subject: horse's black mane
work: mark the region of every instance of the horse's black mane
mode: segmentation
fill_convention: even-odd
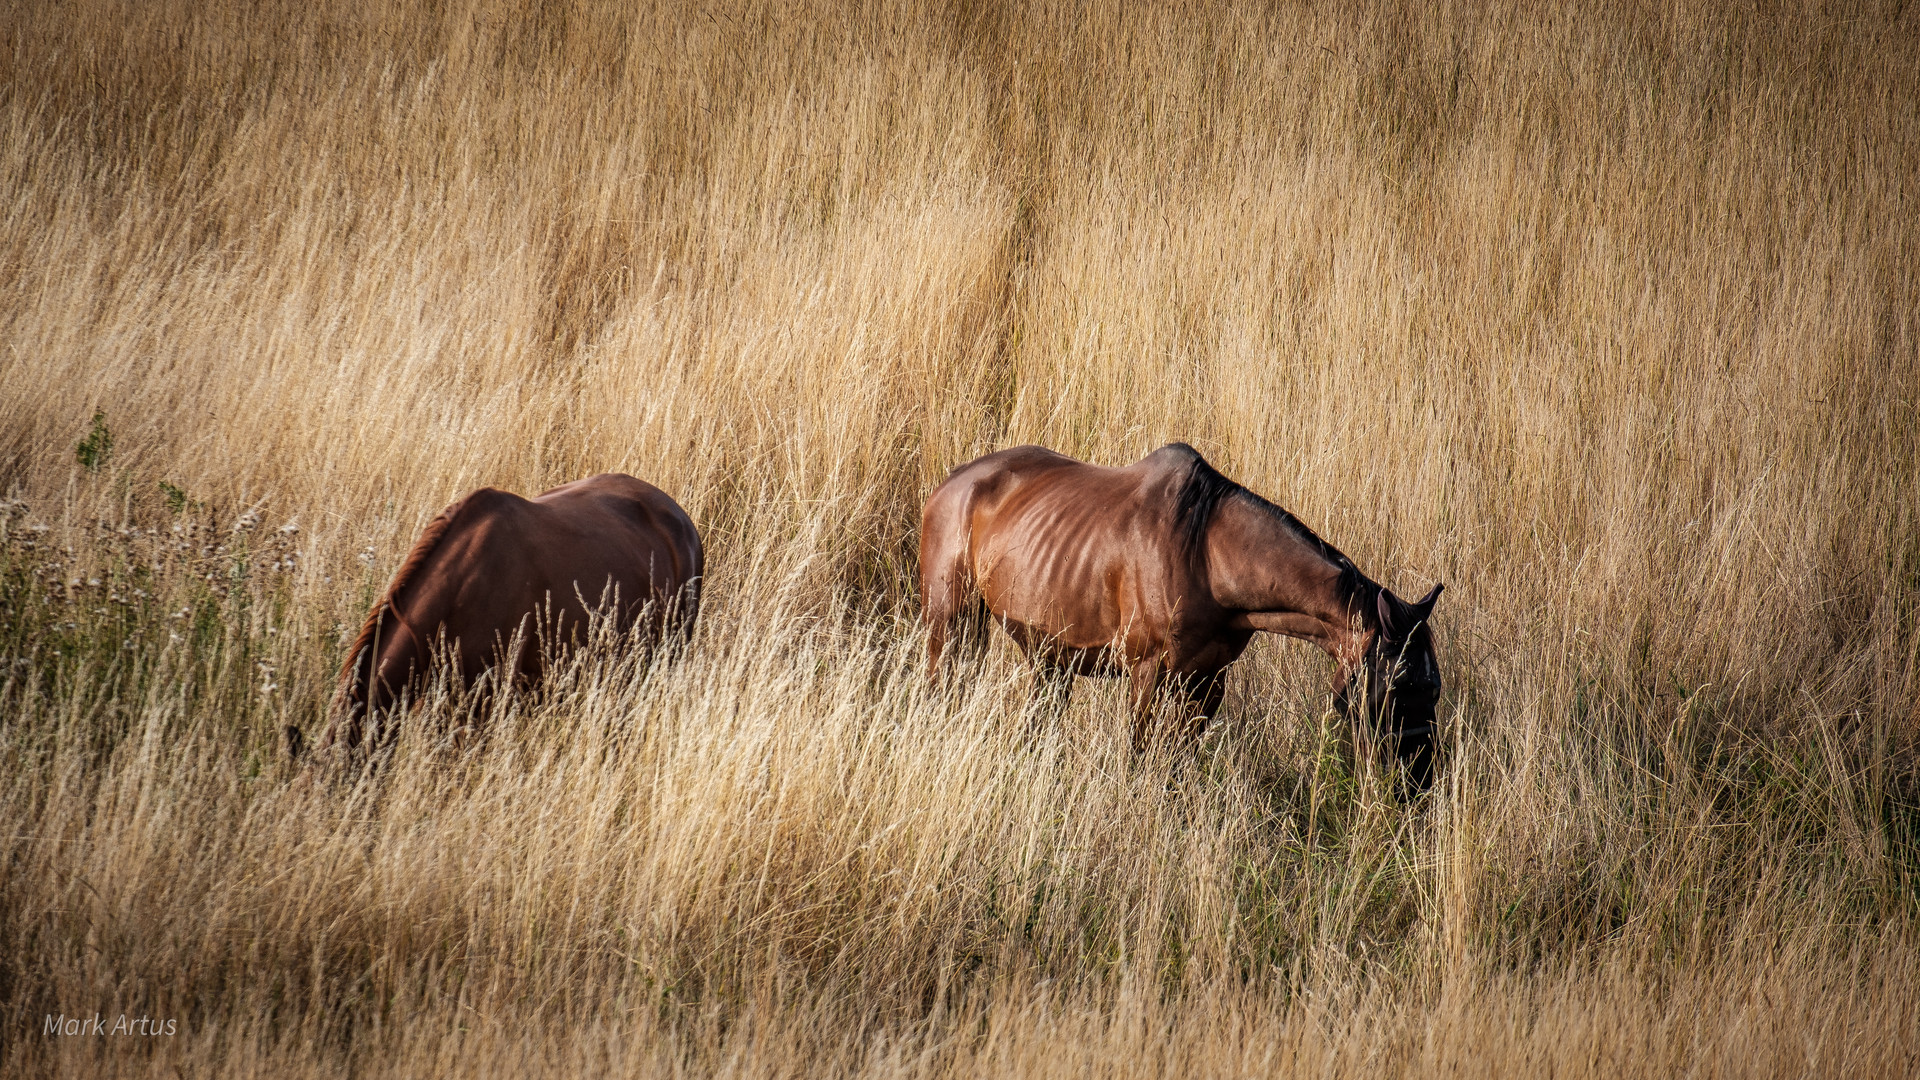
[[[1361,587],[1366,580],[1347,557],[1289,512],[1223,475],[1188,444],[1173,442],[1159,452],[1170,451],[1188,461],[1188,470],[1176,497],[1175,519],[1182,549],[1189,557],[1197,557],[1202,550],[1206,533],[1219,507],[1226,499],[1237,496],[1269,515],[1320,556],[1341,567],[1348,593]]]

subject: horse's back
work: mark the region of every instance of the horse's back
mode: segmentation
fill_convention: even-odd
[[[553,509],[595,505],[610,512],[661,525],[668,521],[691,523],[682,509],[658,487],[632,476],[619,473],[602,473],[552,488],[527,501],[531,504]]]
[[[933,513],[949,505],[960,504],[971,506],[992,502],[1041,476],[1094,467],[1043,447],[1024,445],[982,456],[954,469],[928,500],[928,512]]]
[[[622,627],[648,602],[663,609],[703,573],[703,555],[696,528],[680,506],[653,485],[622,474],[603,474],[557,487],[530,499],[492,488],[479,489],[448,510],[450,519],[435,549],[395,604],[426,634],[442,630],[461,645],[464,666],[472,676],[492,649],[493,642],[529,630],[528,617],[580,619],[603,602],[619,598],[615,615]]]
[[[1042,448],[1016,448],[1037,451],[992,463],[978,486],[988,498],[976,498],[976,505],[998,513],[1008,526],[1040,531],[1063,541],[1076,537],[1089,539],[1112,529],[1128,529],[1144,540],[1161,527],[1170,513],[1173,496],[1194,452],[1178,443],[1123,467],[1111,467],[1082,462]]]
[[[621,619],[636,615],[644,605],[654,604],[656,622],[665,617],[670,606],[689,618],[697,608],[697,582],[704,574],[704,550],[696,528],[684,509],[657,487],[628,475],[609,473],[580,480],[537,496],[531,504],[538,512],[543,534],[527,547],[539,550],[546,565],[545,587],[555,593],[567,592],[590,605],[599,601],[604,590],[619,593]]]
[[[650,566],[651,576],[670,592],[703,574],[704,553],[696,526],[682,507],[658,487],[623,473],[604,473],[554,488],[529,501],[538,510],[546,531],[532,546],[554,549],[590,563],[594,558],[640,560]]]

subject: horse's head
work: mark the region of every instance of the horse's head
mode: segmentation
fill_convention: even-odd
[[[1437,585],[1419,602],[1408,603],[1383,587],[1378,591],[1368,630],[1372,633],[1359,664],[1350,669],[1334,701],[1344,716],[1357,706],[1364,708],[1372,734],[1396,740],[1399,760],[1407,766],[1409,780],[1417,790],[1423,790],[1431,781],[1431,747],[1436,707],[1442,685],[1428,620],[1444,586]]]

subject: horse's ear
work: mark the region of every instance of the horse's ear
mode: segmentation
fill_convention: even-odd
[[[1376,613],[1380,632],[1389,639],[1398,637],[1396,614],[1397,598],[1392,597],[1391,593],[1383,586],[1376,595]]]
[[[1415,611],[1421,620],[1426,619],[1430,614],[1444,588],[1443,584],[1437,583],[1424,598],[1413,605]]]

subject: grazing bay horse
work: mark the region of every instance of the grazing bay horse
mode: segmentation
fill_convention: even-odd
[[[701,537],[686,512],[659,488],[627,475],[606,473],[560,486],[530,499],[490,488],[477,490],[446,509],[427,528],[368,617],[344,664],[321,752],[357,753],[364,746],[391,742],[391,724],[383,730],[378,716],[405,691],[421,687],[435,648],[451,648],[461,680],[470,683],[488,669],[499,668],[501,683],[537,684],[547,658],[584,640],[590,611],[604,610],[622,635],[646,618],[645,637],[654,641],[669,629],[689,636],[698,610],[704,559]],[[296,728],[288,732],[296,756],[300,740]]]
[[[1130,675],[1134,747],[1142,751],[1150,740],[1157,699],[1165,692],[1178,700],[1185,735],[1195,739],[1222,700],[1225,671],[1259,630],[1308,640],[1336,661],[1335,701],[1342,714],[1363,713],[1370,736],[1389,739],[1418,790],[1430,784],[1433,718],[1442,683],[1427,622],[1442,586],[1411,604],[1361,574],[1349,559],[1288,513],[1219,473],[1194,448],[1175,442],[1124,468],[1095,467],[1039,446],[1020,446],[985,456],[955,469],[926,502],[922,518],[920,588],[931,678],[939,679],[951,639],[959,636],[973,652],[982,647],[989,614],[1036,664],[1037,684],[1063,704],[1074,675]]]

